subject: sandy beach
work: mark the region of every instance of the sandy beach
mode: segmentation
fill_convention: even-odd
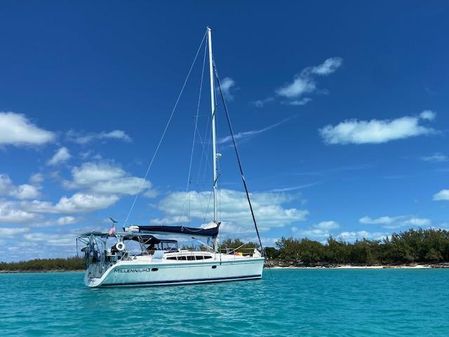
[[[266,266],[266,268],[273,269],[420,269],[443,268],[447,268],[447,266],[435,265],[423,265],[420,264],[416,265],[403,265],[391,266],[387,265],[361,266],[343,265],[335,266],[312,266],[308,267],[304,266],[275,266],[269,267],[271,266]]]

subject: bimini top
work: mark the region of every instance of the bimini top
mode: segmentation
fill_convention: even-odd
[[[182,226],[156,226],[158,225],[150,226],[137,226],[140,232],[162,233],[163,234],[168,233],[188,235],[194,236],[198,236],[215,237],[218,235],[220,223],[214,223],[203,228],[199,228]]]
[[[176,240],[162,239],[157,238],[151,234],[145,233],[123,232],[119,232],[112,234],[105,232],[92,231],[92,232],[83,233],[78,238],[88,238],[92,236],[100,237],[102,238],[119,237],[125,240],[130,240],[140,242],[146,244],[158,244],[162,242],[165,243],[176,243]]]

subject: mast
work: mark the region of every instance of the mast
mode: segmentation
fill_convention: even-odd
[[[213,221],[217,223],[217,181],[218,177],[217,170],[217,162],[216,139],[216,135],[215,108],[216,110],[215,101],[214,76],[213,66],[212,45],[211,28],[207,27],[208,52],[209,56],[210,85],[211,101],[211,118],[212,146],[212,150],[213,166],[212,164],[213,172],[213,183],[212,187],[213,197]]]

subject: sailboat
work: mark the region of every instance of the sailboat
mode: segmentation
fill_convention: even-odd
[[[208,26],[206,31],[210,80],[211,122],[212,156],[212,171],[213,219],[208,225],[201,227],[171,226],[150,225],[146,226],[135,225],[126,227],[121,231],[98,232],[94,231],[81,234],[77,239],[77,244],[81,243],[86,262],[86,269],[84,281],[88,287],[151,286],[179,285],[237,281],[261,279],[265,260],[261,240],[236,144],[212,54],[212,32]],[[219,248],[218,240],[220,225],[217,209],[217,182],[218,178],[217,163],[216,116],[215,88],[216,81],[222,98],[238,164],[250,211],[259,242],[259,249],[252,247],[250,251],[242,253],[240,249],[228,249],[222,252]],[[172,235],[176,237],[184,236],[197,239],[205,239],[212,242],[212,246],[205,244],[199,249],[180,249],[176,239],[166,239],[167,235]],[[129,247],[138,245],[139,249],[133,252]]]

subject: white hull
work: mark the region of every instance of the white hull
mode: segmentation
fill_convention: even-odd
[[[99,277],[90,277],[95,271],[96,265],[91,265],[86,272],[85,279],[86,286],[93,287],[130,286],[159,286],[193,284],[261,279],[262,275],[264,263],[264,258],[256,257],[247,257],[233,256],[217,254],[217,258],[209,260],[197,261],[173,261],[163,260],[155,261],[148,257],[140,257],[134,260],[120,261],[110,267]]]

